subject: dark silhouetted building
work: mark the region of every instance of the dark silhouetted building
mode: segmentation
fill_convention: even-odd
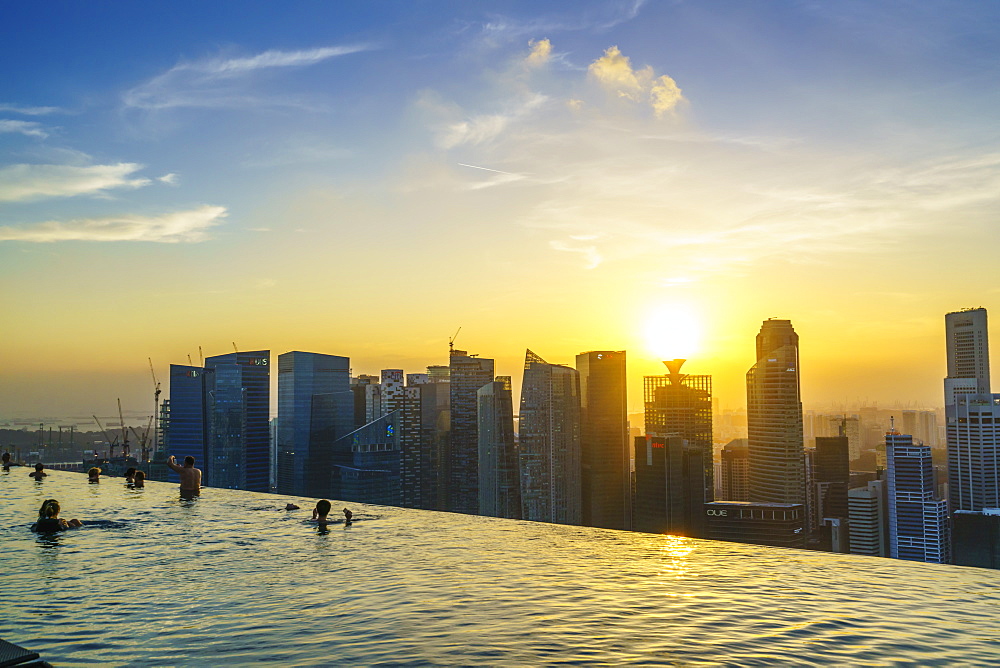
[[[352,430],[354,426],[354,396],[351,391],[350,360],[346,357],[297,351],[278,355],[278,422],[276,438],[277,460],[277,491],[284,494],[323,497],[330,495],[329,486],[333,444],[336,439]]]
[[[721,455],[722,500],[741,501],[749,501],[749,488],[748,484],[749,472],[748,450],[747,439],[733,439],[722,448]]]
[[[714,480],[711,375],[680,374],[680,368],[686,360],[676,359],[664,363],[668,369],[668,374],[661,376],[644,376],[645,431],[648,435],[663,438],[679,435],[690,446],[702,449],[703,479],[703,503],[714,500]]]
[[[580,414],[579,374],[575,369],[561,365],[550,364],[528,349],[526,353],[519,416],[519,445],[521,478],[522,518],[528,520],[577,525],[582,523],[581,486]]]
[[[793,548],[804,548],[806,544],[805,521],[805,507],[801,504],[763,503],[723,501],[705,504],[704,509],[708,538],[715,540]]]
[[[750,500],[759,503],[804,504],[806,499],[803,436],[799,376],[798,336],[788,320],[769,319],[763,322],[761,330],[756,339],[756,362],[747,373],[747,393]]]
[[[206,468],[203,472],[209,486],[265,492],[269,491],[270,449],[270,377],[269,350],[238,352],[205,358],[205,369],[214,371],[208,396],[209,431]]]
[[[582,525],[614,529],[630,529],[629,455],[627,442],[626,393],[626,351],[592,351],[576,355],[576,366],[580,379],[581,421],[581,475]]]
[[[961,510],[954,512],[952,531],[953,563],[957,565],[1000,569],[1000,508],[990,508],[978,512]]]
[[[182,462],[187,455],[195,458],[197,467],[203,469],[203,485],[210,486],[207,474],[208,412],[208,392],[212,387],[213,371],[200,367],[170,364],[170,397],[162,403],[165,407],[161,416],[161,426],[164,450]],[[158,472],[166,472],[167,479],[178,481],[178,475],[163,466]]]
[[[449,468],[448,499],[448,509],[454,512],[478,514],[479,482],[478,460],[479,445],[478,438],[478,404],[477,393],[480,388],[494,380],[494,360],[480,358],[475,355],[468,355],[466,351],[451,349],[449,358],[450,416],[450,428],[448,464]]]
[[[331,496],[340,500],[385,505],[400,506],[401,488],[400,474],[401,468],[401,457],[399,441],[399,425],[400,411],[395,411],[377,419],[372,422],[341,437],[335,442],[333,450],[333,467],[331,475]]]
[[[815,437],[816,446],[812,459],[812,477],[813,493],[812,520],[819,542],[819,548],[827,551],[844,552],[849,551],[849,539],[847,533],[849,512],[848,495],[850,484],[850,462],[848,437],[843,435],[832,437]]]
[[[515,438],[513,416],[512,385],[510,376],[498,376],[494,382],[486,384],[478,390],[479,423],[478,427],[479,449],[479,514],[487,516],[521,519],[520,473]]]
[[[635,438],[635,502],[633,528],[638,531],[694,537],[705,537],[704,504],[704,450],[699,446],[691,445],[679,436],[665,437],[648,435]]]

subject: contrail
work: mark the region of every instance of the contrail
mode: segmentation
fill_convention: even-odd
[[[518,175],[512,173],[479,166],[469,164],[461,163],[456,163],[462,166],[497,173],[511,175]]]

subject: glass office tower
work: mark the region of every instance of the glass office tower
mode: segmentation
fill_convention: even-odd
[[[528,349],[526,353],[520,405],[519,442],[522,483],[522,518],[529,520],[578,525],[582,523],[581,488],[580,408],[579,373],[568,366],[550,364]]]
[[[477,393],[480,388],[494,380],[494,360],[481,358],[453,348],[450,352],[449,386],[450,390],[450,417],[448,509],[454,512],[478,514],[479,493],[478,488],[479,475],[478,460],[479,447],[478,434],[478,404]]]
[[[631,529],[631,508],[630,479],[626,408],[626,351],[590,351],[576,355],[576,368],[579,374],[581,411],[582,513],[583,525],[614,529]]]
[[[789,320],[769,319],[763,323],[756,340],[757,361],[747,373],[747,404],[750,501],[755,502],[805,504],[805,468],[799,374],[798,337]]]

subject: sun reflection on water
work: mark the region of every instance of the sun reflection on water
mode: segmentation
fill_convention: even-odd
[[[691,571],[689,556],[694,552],[695,546],[692,539],[682,536],[664,535],[661,551],[663,560],[658,575],[665,577],[671,577],[675,579],[682,579],[694,576]]]

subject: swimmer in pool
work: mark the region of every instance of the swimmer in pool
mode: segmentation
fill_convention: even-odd
[[[34,472],[29,473],[29,476],[34,478],[36,481],[40,481],[42,478],[48,476],[44,471],[44,467],[42,463],[36,463]]]
[[[126,470],[125,475],[125,483],[128,485],[133,485],[136,472],[136,468],[131,467]]]
[[[60,506],[57,500],[53,499],[47,499],[43,503],[39,510],[39,520],[31,526],[33,531],[55,531],[70,528],[74,528],[82,526],[82,522],[78,519],[74,519],[67,521],[58,517],[60,510]]]
[[[347,508],[343,508],[343,512],[345,516],[345,525],[352,525],[352,519],[353,513]]]
[[[139,489],[144,488],[144,483],[145,475],[143,471],[137,470],[134,475],[133,488]]]
[[[10,453],[5,451],[2,456],[2,470],[6,472],[10,470],[10,465],[11,457]]]
[[[183,467],[177,465],[175,456],[171,455],[168,459],[167,463],[168,467],[177,472],[180,478],[180,492],[187,494],[198,494],[200,491],[200,485],[202,478],[202,474],[201,470],[194,467],[195,459],[193,456],[186,456]]]
[[[89,483],[99,483],[100,479],[101,469],[98,467],[93,467],[88,470]]]
[[[316,521],[321,526],[325,526],[329,521],[327,517],[332,508],[331,502],[327,500],[321,500],[317,502],[313,512],[312,520]]]

